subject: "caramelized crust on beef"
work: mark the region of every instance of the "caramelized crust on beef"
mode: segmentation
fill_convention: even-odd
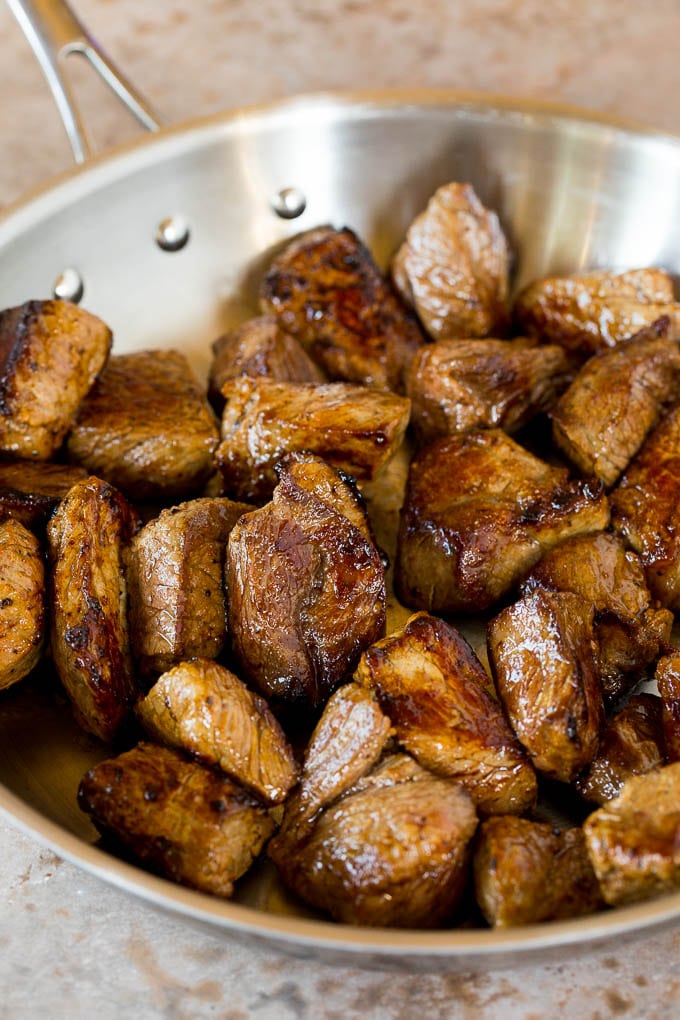
[[[0,513],[13,518],[31,530],[42,531],[48,519],[72,485],[86,477],[88,473],[80,467],[48,462],[37,462],[26,460],[0,462]]]
[[[587,800],[602,805],[618,795],[627,779],[634,775],[641,775],[665,765],[663,745],[662,702],[658,696],[648,693],[632,695],[626,705],[606,723],[598,751],[586,770],[576,781],[575,787]]]
[[[611,905],[634,903],[680,889],[680,761],[640,776],[633,777],[626,782],[619,796],[591,814],[583,826],[589,853],[606,902]]]
[[[223,390],[227,403],[223,413],[221,429],[222,439],[216,457],[226,492],[236,498],[261,502],[270,497],[277,481],[276,466],[286,453],[304,450],[321,456],[332,466],[346,471],[360,480],[373,479],[400,445],[408,423],[411,404],[406,398],[347,383],[332,383],[323,385],[286,383],[241,377],[225,384]]]
[[[394,727],[397,740],[420,764],[434,773],[459,781],[472,797],[480,814],[521,813],[532,808],[536,802],[537,786],[534,770],[509,726],[500,706],[487,692],[489,677],[467,641],[450,624],[421,612],[410,618],[404,629],[371,646],[362,656],[354,677],[362,684],[376,692],[380,706]]]
[[[69,459],[110,482],[132,499],[158,499],[183,497],[197,492],[213,471],[213,455],[219,439],[217,422],[184,354],[173,350],[149,350],[113,356],[81,409],[67,444]]]
[[[146,696],[136,706],[137,717],[149,736],[154,740],[180,749],[208,765],[215,765],[265,803],[274,804],[283,801],[297,780],[297,769],[292,750],[283,731],[264,700],[253,693],[228,669],[208,659],[194,659],[176,666],[161,676]]]
[[[136,692],[127,621],[127,596],[123,563],[125,549],[139,524],[134,512],[123,496],[108,483],[92,477],[73,486],[50,521],[47,530],[49,563],[51,568],[51,651],[59,677],[72,703],[77,720],[84,729],[107,742],[113,741],[129,720]]]
[[[359,497],[348,481],[320,459],[309,454],[291,454],[281,462],[280,480],[270,504],[241,518],[229,536],[226,569],[229,631],[240,674],[270,699],[280,702],[298,702],[314,707],[322,705],[338,684],[351,675],[364,648],[384,635],[386,612],[385,570]]]
[[[657,665],[655,676],[662,705],[662,720],[664,743],[666,755],[669,762],[680,761],[680,652],[675,650],[660,659]]]
[[[436,441],[415,457],[411,465],[401,517],[395,579],[398,595],[407,606],[438,612],[474,612],[489,607],[509,591],[545,551],[568,536],[606,528],[609,516],[608,504],[599,482],[569,481],[567,473],[536,458],[499,429],[472,432]]]
[[[539,413],[549,410],[570,379],[568,359],[563,349],[555,345],[538,345],[524,338],[510,340],[488,339],[474,340],[452,339],[426,345],[414,357],[407,376],[406,391],[412,402],[411,420],[422,443],[442,436],[480,428],[500,427],[509,432],[515,431]]]
[[[539,589],[503,610],[490,623],[488,629],[489,656],[498,693],[513,728],[537,769],[552,778],[567,782],[573,780],[593,758],[597,751],[604,720],[603,695],[596,669],[592,623],[593,605],[571,592],[551,592]]]
[[[508,321],[508,295],[509,249],[497,215],[484,207],[470,184],[453,182],[440,187],[431,198],[424,212],[417,216],[407,231],[406,240],[395,256],[392,271],[394,282],[406,303],[414,307],[430,336],[436,340],[464,337],[483,337],[504,331]]]
[[[66,300],[29,301],[22,306],[0,311],[0,450],[18,457],[47,461],[58,449],[75,420],[80,405],[106,363],[112,343],[112,333],[100,319]]]
[[[250,319],[237,328],[218,338],[212,345],[213,357],[209,375],[208,392],[212,404],[221,409],[224,402],[222,387],[230,379],[245,375],[252,377],[264,376],[279,381],[322,383],[325,379],[323,372],[311,359],[297,339],[279,327],[276,317],[269,315]]]
[[[15,519],[0,520],[0,689],[7,688],[27,675],[37,664],[41,656],[45,634],[45,573],[41,548],[35,536]]]
[[[553,438],[557,446],[584,474],[597,476],[608,486],[613,485],[642,444],[647,434],[657,422],[662,406],[672,397],[680,377],[680,345],[666,338],[671,321],[666,317],[615,348],[601,352],[588,360],[552,411]]]
[[[274,823],[264,807],[224,775],[189,760],[173,749],[141,742],[130,751],[96,765],[86,773],[80,784],[77,799],[82,810],[90,814],[100,831],[114,836],[134,853],[144,865],[175,882],[223,897],[232,896],[234,882],[246,872],[273,831]]]
[[[320,227],[299,235],[274,259],[262,283],[260,299],[262,310],[277,317],[284,330],[296,336],[329,378],[364,384],[372,387],[402,390],[404,373],[412,356],[424,339],[417,323],[401,304],[375,263],[368,249],[351,230]]]
[[[582,358],[618,344],[667,314],[671,320],[671,335],[676,337],[680,323],[680,306],[674,301],[672,280],[663,270],[651,268],[622,272],[600,271],[539,280],[527,286],[517,298],[514,311],[520,329],[546,342],[560,344],[568,351]]]
[[[511,816],[497,816],[483,822],[479,830],[473,859],[476,900],[491,927],[503,928],[580,916],[594,912],[604,906],[598,883],[589,859],[582,830],[576,827],[560,831],[549,824]]]
[[[649,436],[616,488],[611,494],[612,522],[614,527],[641,557],[651,594],[670,610],[680,610],[680,405],[667,412]]]
[[[469,847],[477,822],[473,803],[462,787],[451,781],[433,776],[405,755],[392,755],[320,814],[302,835],[289,804],[280,830],[267,849],[286,883],[304,900],[330,913],[338,922],[376,926],[433,927],[450,917],[461,895],[466,881]]]
[[[216,658],[223,650],[226,640],[226,597],[224,587],[224,563],[228,536],[236,521],[253,507],[218,497],[203,497],[165,510],[141,529],[132,541],[127,558],[127,580],[129,592],[129,616],[133,653],[141,675],[157,674],[190,657]]]
[[[627,551],[620,537],[609,533],[601,532],[567,539],[546,553],[524,581],[520,589],[526,593],[540,586],[555,591],[571,591],[594,604],[594,633],[597,644],[598,669],[606,698],[610,701],[618,697],[638,681],[643,670],[657,659],[662,649],[669,643],[674,614],[665,609],[658,608],[651,598],[641,561],[635,552]]]

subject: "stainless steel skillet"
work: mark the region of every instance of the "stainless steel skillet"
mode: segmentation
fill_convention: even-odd
[[[0,307],[83,288],[82,303],[112,324],[117,351],[153,346],[179,346],[188,351],[199,371],[206,370],[210,343],[217,334],[252,311],[259,272],[275,245],[299,230],[325,222],[351,225],[367,240],[380,261],[386,262],[408,223],[437,185],[451,179],[471,180],[485,203],[498,210],[517,256],[516,284],[540,275],[590,267],[660,265],[680,274],[680,140],[562,109],[452,92],[404,93],[303,97],[164,130],[76,169],[7,212],[0,219]],[[293,951],[368,965],[459,968],[486,967],[574,952],[598,940],[636,937],[643,928],[674,923],[680,918],[680,895],[576,921],[500,933],[466,930],[427,932],[372,931],[349,928],[297,913],[266,868],[244,883],[235,902],[224,903],[164,882],[104,852],[74,800],[80,775],[103,752],[73,726],[68,707],[30,683],[0,697],[0,811],[60,854],[148,902],[225,933],[261,939]],[[84,47],[87,42],[62,37],[58,49]],[[59,4],[27,3],[34,15],[49,6],[53,16]],[[181,246],[183,221],[189,239]]]

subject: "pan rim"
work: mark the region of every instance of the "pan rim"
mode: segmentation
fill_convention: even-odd
[[[0,784],[0,816],[48,849],[97,878],[149,904],[188,921],[209,926],[213,933],[249,936],[276,942],[282,949],[322,949],[342,954],[358,953],[418,961],[454,958],[466,962],[483,957],[491,960],[518,954],[527,957],[554,949],[585,947],[675,923],[680,913],[680,891],[648,901],[567,920],[545,922],[508,929],[411,929],[362,927],[266,911],[183,887],[120,859],[81,838],[45,816]]]
[[[23,217],[31,210],[35,210],[34,218],[48,204],[72,186],[80,187],[82,179],[90,179],[92,186],[126,171],[128,162],[139,158],[139,152],[146,153],[146,158],[137,163],[140,167],[156,161],[158,150],[168,149],[178,152],[197,145],[196,138],[211,139],[220,128],[226,132],[239,131],[246,132],[262,122],[286,121],[303,113],[307,117],[311,110],[322,116],[331,109],[355,111],[358,116],[384,115],[386,111],[396,114],[410,108],[422,110],[444,107],[501,118],[533,119],[547,124],[551,121],[569,122],[587,131],[608,128],[619,134],[677,147],[680,156],[680,136],[631,119],[570,104],[531,97],[518,97],[495,93],[441,88],[386,88],[367,90],[334,90],[309,92],[216,112],[162,127],[157,131],[145,133],[104,150],[81,164],[73,164],[15,198],[0,210],[0,244],[4,243],[6,229],[11,220],[20,231],[24,226]]]

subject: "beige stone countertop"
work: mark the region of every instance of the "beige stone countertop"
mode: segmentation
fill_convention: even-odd
[[[680,1015],[680,928],[643,934],[626,946],[607,945],[577,959],[566,950],[561,962],[466,974],[383,973],[292,958],[227,936],[199,931],[180,919],[162,914],[55,856],[8,823],[0,821],[0,1017],[4,1020],[114,1018],[193,1020],[273,1020],[360,1017],[375,1020],[427,1018],[530,1020],[558,1017],[671,1019]],[[304,91],[381,86],[441,86],[490,91],[568,102],[636,119],[662,129],[680,132],[679,4],[674,0],[642,4],[634,0],[482,0],[473,3],[391,0],[202,0],[79,0],[74,6],[93,32],[170,123],[218,110]],[[0,206],[70,165],[70,151],[41,74],[8,8],[0,4]],[[85,113],[101,148],[115,144],[136,130],[80,65],[73,71]]]

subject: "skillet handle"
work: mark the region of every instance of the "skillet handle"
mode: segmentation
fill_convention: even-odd
[[[63,70],[65,59],[72,54],[84,56],[106,84],[145,128],[153,132],[160,128],[159,120],[147,102],[102,50],[71,9],[66,0],[7,0],[9,7],[19,23],[41,66],[54,97],[71,145],[75,161],[83,164],[92,154],[92,146],[74,96]]]

